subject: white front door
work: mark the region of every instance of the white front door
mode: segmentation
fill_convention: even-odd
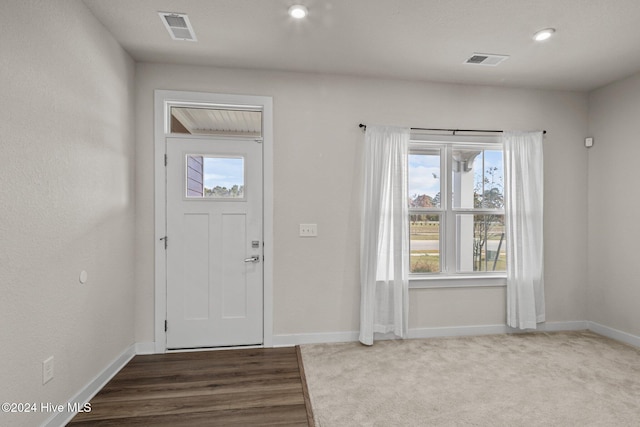
[[[166,336],[168,349],[253,345],[263,344],[263,223],[262,144],[253,139],[186,138],[166,137],[167,166],[166,170],[167,208],[167,327]]]

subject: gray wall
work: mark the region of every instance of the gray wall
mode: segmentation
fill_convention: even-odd
[[[589,253],[588,320],[640,337],[640,290],[638,274],[640,255],[640,198],[638,194],[638,161],[640,157],[640,141],[638,135],[638,119],[640,115],[640,73],[631,77],[614,83],[591,93],[589,99],[589,121],[590,133],[595,139],[595,145],[589,151],[588,161],[589,173],[589,204],[588,213]]]
[[[134,63],[80,1],[47,1],[13,0],[3,1],[0,16],[0,118],[0,339],[0,402],[49,402],[62,405],[133,343],[134,267],[134,128]],[[36,426],[53,414],[38,412],[34,414],[0,414],[0,426]],[[42,361],[53,354],[55,360],[53,381],[42,385]],[[82,270],[88,271],[88,282],[82,286],[77,278]]]
[[[587,192],[587,151],[582,144],[587,132],[587,94],[558,91],[527,90],[280,72],[255,71],[161,64],[137,63],[136,68],[137,155],[136,160],[136,258],[137,262],[136,341],[153,342],[154,243],[153,236],[153,89],[167,89],[272,96],[274,101],[275,188],[274,335],[358,331],[359,307],[360,152],[363,136],[357,125],[363,123],[415,126],[504,129],[546,129],[545,150],[545,266],[548,321],[586,320]],[[411,290],[410,328],[505,324],[505,288]],[[318,223],[319,237],[314,239],[298,238],[298,223]]]

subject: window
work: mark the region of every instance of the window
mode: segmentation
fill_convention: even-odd
[[[212,107],[185,107],[171,106],[170,111],[169,133],[178,134],[203,135],[230,137],[251,137],[262,138],[262,111],[236,108]]]
[[[506,254],[504,200],[504,174],[502,146],[495,137],[455,137],[455,141],[441,137],[436,141],[412,139],[409,157],[408,189],[410,244],[410,272],[413,276],[462,277],[470,275],[488,275],[492,273],[503,274],[506,270]]]

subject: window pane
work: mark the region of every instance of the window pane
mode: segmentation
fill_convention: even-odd
[[[244,198],[244,159],[241,157],[222,157],[195,155],[186,155],[186,176],[185,189],[187,198],[235,199],[240,199]]]
[[[410,217],[410,273],[438,273],[441,271],[440,248],[440,215],[412,214]]]
[[[409,168],[408,177],[409,203],[410,207],[421,208],[440,207],[441,182],[440,179],[440,155],[439,150],[432,150],[428,152],[410,153],[408,161]]]
[[[458,272],[489,272],[493,271],[502,272],[506,271],[506,243],[504,231],[504,214],[498,214],[484,215],[458,214],[456,222],[457,233],[456,238],[457,268]]]
[[[208,108],[171,107],[171,115],[170,132],[183,134],[208,135],[239,137],[262,137],[262,111],[256,111],[236,110],[230,109]]]
[[[452,207],[458,208],[502,209],[504,205],[503,191],[504,187],[503,151],[477,148],[454,148],[452,152],[452,181],[453,185],[452,192],[453,196]]]

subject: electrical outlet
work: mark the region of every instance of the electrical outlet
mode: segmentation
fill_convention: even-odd
[[[43,384],[45,384],[51,380],[52,378],[53,380],[54,372],[54,359],[53,355],[42,362],[43,373]]]
[[[300,224],[299,232],[299,236],[304,237],[317,237],[318,234],[317,229],[317,224]]]

